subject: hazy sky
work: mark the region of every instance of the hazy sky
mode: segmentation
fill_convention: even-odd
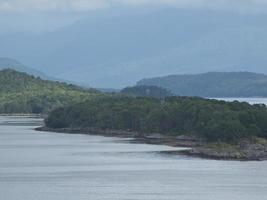
[[[44,71],[50,75],[77,82],[85,82],[92,86],[103,87],[119,87],[134,83],[140,79],[146,77],[180,73],[195,73],[211,71],[229,71],[234,70],[262,72],[266,73],[267,31],[267,0],[0,0],[0,57],[8,57],[16,59],[28,66]],[[181,9],[169,9],[169,7],[183,8]]]
[[[81,12],[120,5],[131,5],[135,6],[146,5],[148,6],[161,5],[173,6],[183,8],[195,8],[222,9],[231,10],[252,11],[265,11],[267,8],[267,0],[0,0],[0,12],[9,12],[48,11]]]
[[[267,0],[0,0],[0,34],[4,34],[12,32],[36,32],[51,31],[63,26],[65,26],[73,23],[77,20],[82,18],[93,11],[96,12],[100,11],[105,12],[114,8],[125,9],[127,13],[127,8],[140,9],[146,9],[166,7],[174,7],[186,9],[197,9],[222,10],[245,13],[267,13]]]

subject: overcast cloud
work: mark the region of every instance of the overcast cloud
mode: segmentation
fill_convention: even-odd
[[[267,0],[0,0],[0,12],[9,12],[48,11],[78,12],[81,12],[120,5],[124,5],[141,6],[139,5],[153,6],[162,5],[179,7],[180,8],[194,8],[221,9],[228,10],[251,11],[267,11]]]

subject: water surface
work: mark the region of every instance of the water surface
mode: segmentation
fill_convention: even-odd
[[[178,149],[160,145],[134,144],[125,139],[110,138],[95,136],[37,132],[32,129],[40,124],[42,120],[23,117],[0,117],[0,200],[7,200],[238,200],[262,200],[267,198],[267,162],[216,161],[163,154],[158,152],[165,151],[172,151]]]
[[[253,97],[255,98],[245,98],[234,97],[230,98],[214,98],[214,99],[227,101],[231,102],[233,101],[246,102],[252,104],[263,104],[267,105],[267,98]]]

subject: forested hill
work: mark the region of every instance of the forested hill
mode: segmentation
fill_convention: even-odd
[[[267,75],[247,72],[210,72],[208,73],[192,75],[173,75],[162,77],[148,79],[144,79],[138,82],[137,85],[149,85],[161,87],[166,89],[170,91],[176,95],[187,96],[214,97],[267,97]]]
[[[80,128],[89,127],[105,129],[136,131],[140,133],[159,133],[176,136],[181,135],[193,135],[210,140],[221,141],[233,141],[254,136],[259,137],[267,137],[267,109],[265,105],[251,105],[247,103],[233,102],[227,102],[214,100],[210,100],[194,97],[167,97],[164,102],[153,98],[141,97],[137,98],[123,97],[109,97],[107,98],[100,98],[87,101],[77,104],[57,109],[51,112],[49,116],[46,120],[46,126],[50,128]]]
[[[0,113],[45,113],[55,108],[91,98],[91,97],[99,95],[99,92],[93,89],[84,89],[77,86],[71,85],[64,83],[43,80],[39,78],[20,72],[10,69],[5,69],[0,71]]]

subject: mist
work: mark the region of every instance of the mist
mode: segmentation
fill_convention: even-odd
[[[266,1],[204,1],[192,0],[186,1],[164,0],[152,1],[148,0],[132,1],[122,1],[118,0],[108,1],[59,1],[15,1],[0,1],[0,44],[0,56],[15,59],[27,66],[43,72],[50,76],[87,86],[106,88],[106,87],[121,88],[129,85],[133,85],[141,79],[172,74],[201,73],[212,71],[248,71],[262,73],[267,73],[266,66],[267,62],[265,54],[267,43],[265,35],[267,34],[266,19]]]

